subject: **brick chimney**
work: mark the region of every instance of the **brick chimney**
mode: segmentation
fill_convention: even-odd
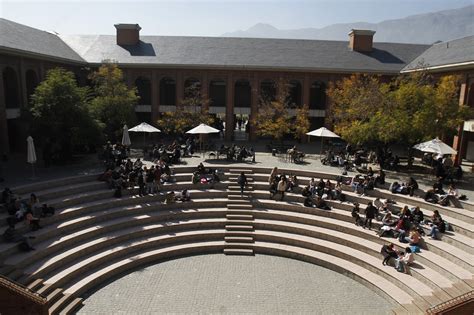
[[[116,37],[117,45],[134,45],[138,44],[139,40],[139,32],[142,28],[137,24],[116,24],[114,25],[117,31],[116,33]]]
[[[349,34],[349,48],[354,51],[363,52],[371,52],[373,49],[373,37],[375,33],[375,31],[369,30],[358,30],[352,29],[350,33]]]

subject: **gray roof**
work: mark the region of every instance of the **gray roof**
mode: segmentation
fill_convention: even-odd
[[[206,37],[146,36],[141,36],[139,44],[132,46],[120,46],[116,44],[116,37],[112,35],[60,35],[62,39],[89,63],[99,63],[105,59],[111,59],[123,64],[169,67],[182,66],[186,67],[270,69],[345,72],[363,71],[370,72],[393,73],[399,72],[403,67],[414,59],[430,46],[424,45],[389,43],[374,43],[374,50],[370,53],[362,53],[349,50],[347,41],[306,40]]]
[[[469,62],[474,62],[474,35],[450,41],[438,43],[433,45],[424,52],[405,67],[402,71],[407,71],[423,67],[431,67],[452,65]]]
[[[51,33],[33,28],[1,18],[0,19],[0,49],[10,51],[36,55],[39,55],[43,57],[78,62],[85,62],[82,58],[56,35]]]

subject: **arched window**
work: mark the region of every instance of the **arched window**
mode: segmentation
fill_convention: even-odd
[[[195,78],[189,78],[185,80],[184,85],[184,98],[194,97],[193,93],[197,93],[199,91],[200,93],[201,85],[201,84],[199,80]]]
[[[326,87],[325,83],[319,81],[315,81],[311,86],[310,93],[310,109],[317,109],[324,110],[326,107]]]
[[[140,98],[138,102],[139,105],[151,105],[151,83],[149,79],[142,77],[140,77],[135,80],[135,87],[136,85],[138,91],[138,95]]]
[[[14,69],[10,67],[6,67],[3,72],[4,97],[6,108],[20,108],[19,97],[19,89],[17,75]]]
[[[31,97],[35,90],[38,84],[38,81],[36,73],[34,70],[28,70],[26,73],[26,89],[28,101],[28,104],[32,103],[31,102]]]
[[[162,78],[160,81],[160,93],[159,91],[160,99],[160,105],[176,105],[176,82],[174,79],[170,78]]]
[[[251,86],[249,81],[247,80],[239,80],[235,82],[234,91],[234,107],[251,107]]]
[[[295,80],[293,80],[289,82],[288,101],[290,105],[300,106],[302,105],[301,96],[301,91],[302,91],[300,82]]]
[[[276,83],[272,80],[263,80],[260,85],[260,95],[263,100],[267,100],[272,101],[276,99]]]
[[[223,107],[227,106],[226,105],[226,82],[222,80],[212,80],[209,86],[209,90],[210,106]]]

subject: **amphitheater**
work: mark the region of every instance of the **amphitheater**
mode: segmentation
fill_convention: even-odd
[[[453,314],[472,314],[474,293],[473,240],[474,205],[466,202],[462,208],[442,207],[424,202],[421,198],[391,194],[387,189],[375,189],[367,196],[359,196],[346,189],[347,202],[329,201],[331,210],[304,207],[301,193],[288,193],[283,201],[269,199],[268,186],[270,168],[223,165],[216,168],[222,173],[221,181],[211,187],[190,182],[194,167],[174,167],[174,182],[163,185],[160,193],[139,198],[134,190],[125,191],[123,198],[115,198],[104,182],[97,181],[97,174],[62,178],[13,188],[15,192],[24,196],[34,191],[42,201],[55,207],[58,213],[41,221],[44,228],[32,233],[36,250],[25,253],[19,251],[15,244],[0,242],[0,280],[9,279],[20,290],[26,290],[45,302],[50,314],[71,314],[80,311],[85,299],[93,292],[123,276],[147,266],[171,263],[178,258],[212,254],[232,259],[241,259],[248,255],[287,258],[317,265],[353,279],[390,303],[393,314],[448,314],[454,305],[457,309]],[[380,247],[388,240],[378,237],[374,231],[354,226],[350,211],[354,202],[359,202],[363,211],[365,204],[377,197],[395,199],[394,213],[405,205],[420,206],[427,216],[437,209],[453,228],[438,241],[425,238],[423,246],[408,274],[397,273],[396,269],[381,265]],[[306,170],[280,169],[281,173],[297,175],[303,183],[312,177],[334,180],[339,175]],[[179,191],[185,188],[191,190],[192,202],[164,204],[164,194],[168,191]],[[249,185],[242,196],[236,182],[237,175],[242,171],[247,174]],[[401,249],[407,246],[394,239],[388,239]],[[5,214],[1,213],[1,230],[5,229]],[[375,227],[380,227],[380,222],[374,222]],[[18,314],[24,313],[19,305]]]

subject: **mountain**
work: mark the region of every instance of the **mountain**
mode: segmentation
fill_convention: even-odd
[[[335,40],[347,40],[350,29],[369,29],[376,30],[375,41],[380,42],[393,42],[410,43],[431,44],[437,41],[444,41],[467,36],[474,35],[474,5],[461,8],[411,16],[400,19],[388,20],[377,23],[358,22],[334,24],[321,28],[309,28],[281,30],[269,24],[259,23],[246,30],[240,30],[222,34],[223,37],[246,37],[269,38],[310,39]]]

